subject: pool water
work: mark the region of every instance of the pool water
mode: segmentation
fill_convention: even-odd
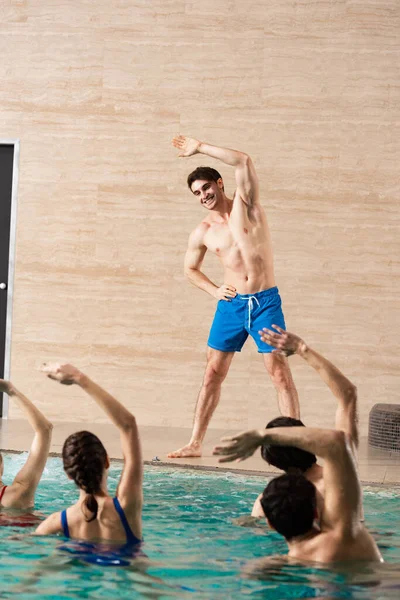
[[[145,472],[144,495],[144,550],[150,561],[145,567],[141,561],[126,568],[89,565],[60,550],[65,539],[55,537],[31,537],[28,528],[0,527],[0,597],[21,599],[118,598],[198,598],[211,599],[250,598],[254,599],[315,598],[349,598],[360,599],[400,598],[400,490],[368,487],[364,491],[366,521],[374,535],[386,561],[385,565],[365,566],[348,569],[278,565],[272,566],[257,578],[249,575],[248,562],[258,558],[284,553],[287,547],[280,537],[263,526],[238,526],[236,519],[249,514],[253,501],[265,485],[265,479],[231,474],[216,474],[191,470],[148,467]],[[77,490],[63,472],[60,459],[50,458],[37,494],[36,511],[46,515],[66,507],[77,500]],[[5,483],[10,482],[26,458],[26,455],[5,455]],[[115,462],[110,469],[109,490],[114,493],[122,466]]]

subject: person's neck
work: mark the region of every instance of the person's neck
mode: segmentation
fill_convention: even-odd
[[[218,203],[212,211],[215,217],[216,217],[222,221],[228,222],[232,208],[233,204],[233,200],[228,198],[224,193],[223,195]]]
[[[108,491],[105,489],[101,488],[99,491],[92,495],[98,500],[102,498],[108,497]],[[79,497],[79,504],[82,504],[87,496],[92,494],[89,494],[85,491],[81,489],[78,491],[80,492]]]
[[[313,526],[310,530],[303,534],[290,539],[290,541],[286,539],[289,549],[289,550],[293,550],[297,547],[305,542],[310,540],[319,535],[320,531],[317,526]]]
[[[108,495],[107,476],[107,472],[105,471],[104,473],[99,491],[94,494],[93,495],[97,498],[107,497],[109,494]],[[82,503],[88,494],[88,493],[80,488],[79,490],[80,494],[79,499],[79,503]]]

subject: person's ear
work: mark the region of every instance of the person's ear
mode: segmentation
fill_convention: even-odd
[[[224,186],[222,178],[220,178],[217,180],[217,184],[220,189],[224,189]]]
[[[110,461],[108,455],[106,457],[105,468],[107,471],[110,467]]]

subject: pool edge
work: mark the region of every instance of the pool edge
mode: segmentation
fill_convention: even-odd
[[[271,477],[277,476],[277,472],[240,469],[207,465],[197,465],[186,463],[174,463],[163,461],[143,460],[144,465],[160,468],[181,469],[208,472],[212,472],[218,474],[232,473],[238,475],[270,478]],[[370,480],[361,479],[360,482],[362,486],[372,485],[375,487],[400,489],[400,483],[394,482],[381,482]],[[22,454],[27,451],[24,451],[3,448],[0,452],[5,452],[11,454]],[[61,458],[61,452],[49,452],[49,457]],[[117,458],[111,458],[111,463],[123,463],[123,459]]]

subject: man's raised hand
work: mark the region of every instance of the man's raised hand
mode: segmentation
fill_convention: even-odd
[[[286,356],[290,356],[298,352],[301,348],[305,347],[305,343],[301,338],[294,334],[284,330],[280,327],[276,325],[271,326],[277,331],[273,331],[267,328],[264,328],[259,332],[261,340],[276,349],[272,352],[283,354]]]
[[[191,138],[181,135],[177,135],[179,136],[174,137],[172,141],[172,145],[177,148],[179,151],[178,157],[188,157],[198,153],[198,149],[200,145],[200,141],[193,138]]]
[[[224,437],[221,441],[226,442],[226,445],[220,446],[216,446],[213,451],[213,455],[224,456],[218,461],[221,463],[235,461],[241,461],[253,455],[255,451],[262,443],[263,435],[257,430],[244,432],[233,437]]]

